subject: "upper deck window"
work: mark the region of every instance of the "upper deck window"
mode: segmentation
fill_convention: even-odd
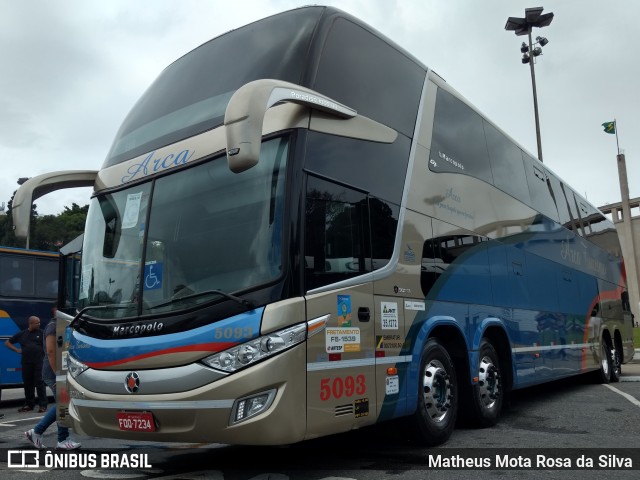
[[[222,124],[227,103],[233,93],[244,84],[261,78],[273,78],[300,84],[306,60],[311,34],[321,12],[322,8],[305,8],[270,17],[230,32],[208,42],[179,59],[164,70],[134,106],[120,128],[105,162],[103,168],[119,163],[178,141],[214,128]]]
[[[411,138],[413,134],[421,92],[426,73],[422,67],[388,43],[365,29],[343,18],[339,18],[335,22],[328,36],[320,59],[313,89],[349,106],[357,110],[359,114],[365,115],[398,131]]]
[[[454,96],[438,87],[435,110],[433,133],[429,166],[430,170],[437,172],[446,172],[466,174],[491,183],[493,182],[485,138],[482,117],[472,109]]]

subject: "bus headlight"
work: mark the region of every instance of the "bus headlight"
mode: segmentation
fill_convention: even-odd
[[[304,341],[306,337],[307,326],[305,322],[297,325],[263,336],[221,352],[217,353],[202,360],[203,363],[212,368],[230,373],[263,360]]]
[[[88,366],[76,359],[70,354],[68,357],[68,372],[71,374],[72,378],[76,378],[88,368]]]

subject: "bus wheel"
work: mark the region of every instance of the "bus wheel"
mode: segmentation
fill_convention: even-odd
[[[621,366],[622,362],[620,348],[615,348],[612,350],[610,350],[610,362],[611,366],[610,373],[610,382],[619,382],[621,375]]]
[[[470,401],[471,410],[469,419],[475,426],[482,427],[490,427],[497,423],[502,408],[504,387],[498,355],[490,342],[483,339],[481,343],[479,352],[478,381],[472,388],[472,393]]]
[[[610,348],[607,343],[603,338],[601,341],[600,363],[600,367],[597,371],[593,372],[593,376],[592,378],[595,383],[599,383],[606,384],[610,382],[611,372],[612,367],[611,354]]]
[[[435,339],[430,339],[426,344],[422,352],[418,385],[418,407],[414,417],[414,422],[417,438],[422,444],[430,446],[442,444],[450,437],[455,425],[458,401],[457,396],[457,381],[453,363],[446,349]]]

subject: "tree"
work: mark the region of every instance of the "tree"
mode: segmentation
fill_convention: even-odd
[[[84,226],[88,210],[88,205],[81,207],[74,203],[70,207],[64,207],[64,211],[58,215],[38,215],[36,203],[32,205],[31,215],[30,237],[29,248],[48,251],[57,251],[64,245],[84,232]],[[8,203],[7,214],[0,217],[0,246],[25,247],[25,242],[17,239],[14,233],[13,219],[11,211],[14,195]]]
[[[53,251],[57,251],[64,245],[84,232],[84,226],[88,210],[88,205],[81,207],[74,203],[70,207],[64,207],[64,211],[56,216],[52,215],[38,216],[35,217],[35,228],[31,238],[31,248]]]

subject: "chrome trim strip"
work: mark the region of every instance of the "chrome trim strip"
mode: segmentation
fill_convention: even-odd
[[[214,370],[198,363],[193,363],[177,367],[150,369],[104,370],[88,369],[74,379],[83,388],[96,393],[117,395],[126,394],[125,383],[125,377],[130,372],[137,372],[140,378],[140,382],[138,394],[160,394],[177,393],[192,390],[212,383],[226,377],[227,373]],[[171,382],[166,381],[171,378]]]
[[[342,360],[334,361],[330,361],[307,363],[307,371],[318,371],[335,369],[348,368],[363,366],[371,366],[375,364],[375,358],[366,358],[364,359]]]
[[[537,352],[540,351],[548,351],[566,349],[576,349],[592,347],[596,344],[593,343],[584,343],[580,344],[566,344],[558,345],[542,346],[520,347],[514,348],[511,350],[515,353]]]
[[[79,407],[96,408],[115,410],[126,410],[130,409],[143,410],[172,410],[195,409],[231,409],[235,400],[214,400],[192,401],[133,401],[129,402],[123,401],[99,400],[78,399],[72,398],[70,403],[75,406]]]
[[[392,364],[399,363],[410,363],[412,360],[412,355],[407,355],[403,356],[398,356],[380,357],[376,357],[376,365]]]

